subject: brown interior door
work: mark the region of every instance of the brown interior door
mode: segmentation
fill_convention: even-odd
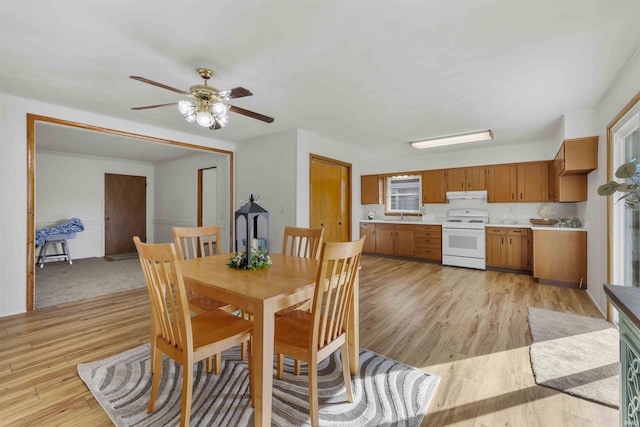
[[[324,241],[351,241],[351,165],[339,161],[318,156],[310,155],[310,224],[311,228],[325,227]]]
[[[136,251],[133,241],[133,236],[139,236],[143,242],[146,242],[146,177],[114,174],[105,174],[105,255],[109,255],[132,252]]]

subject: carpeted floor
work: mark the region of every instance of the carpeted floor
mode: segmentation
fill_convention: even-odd
[[[594,318],[536,308],[529,307],[529,322],[533,341],[530,350],[530,358],[536,383],[542,385],[613,407],[619,407],[619,331],[610,323],[603,319]]]
[[[98,296],[140,288],[146,286],[138,258],[128,259],[115,262],[110,262],[102,258],[96,258],[75,259],[71,265],[65,262],[54,262],[46,263],[43,268],[35,268],[35,308],[42,308],[57,305],[68,302],[81,300]]]
[[[360,372],[353,378],[354,403],[347,402],[338,351],[319,365],[320,424],[327,426],[375,426],[380,425],[419,426],[437,389],[440,377],[389,359],[367,350],[360,350]],[[150,391],[151,375],[149,371],[149,346],[146,344],[101,361],[78,365],[78,373],[116,426],[171,426],[179,424],[181,371],[180,366],[165,356],[163,366],[163,375],[155,410],[151,415],[146,413]],[[248,388],[248,372],[246,362],[241,362],[238,347],[223,353],[223,369],[219,376],[212,374],[207,375],[202,362],[195,365],[191,425],[214,426],[253,426],[253,417]],[[282,381],[274,377],[273,410],[272,424],[279,426],[298,426],[309,425],[308,390],[306,364],[302,364],[302,374],[294,376],[292,359],[285,358],[285,374]]]

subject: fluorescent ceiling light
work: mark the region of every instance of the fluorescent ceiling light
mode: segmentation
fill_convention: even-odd
[[[410,144],[413,148],[420,149],[456,144],[472,142],[493,139],[493,134],[491,130],[484,131],[470,133],[454,135],[416,141],[411,141]]]

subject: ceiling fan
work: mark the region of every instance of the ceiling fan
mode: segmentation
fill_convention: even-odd
[[[216,88],[207,84],[209,79],[214,75],[212,70],[205,68],[198,68],[197,72],[205,82],[191,86],[188,92],[160,83],[138,76],[129,76],[132,79],[176,92],[188,98],[177,102],[130,108],[134,110],[142,110],[172,105],[176,105],[186,121],[190,123],[195,122],[201,126],[214,130],[223,128],[229,121],[228,112],[230,111],[269,123],[273,122],[274,118],[225,103],[229,100],[252,95],[251,91],[241,87],[220,91]]]

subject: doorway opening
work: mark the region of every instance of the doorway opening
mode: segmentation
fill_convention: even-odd
[[[107,137],[136,140],[141,144],[148,144],[161,151],[173,149],[182,149],[220,154],[226,157],[225,166],[228,170],[228,176],[224,176],[228,183],[228,192],[225,196],[226,210],[225,215],[232,219],[233,213],[233,167],[234,163],[233,152],[224,150],[175,141],[107,128],[31,114],[27,114],[27,240],[26,263],[27,311],[35,310],[35,229],[36,213],[35,209],[36,143],[36,126],[39,131],[38,137],[42,138],[41,126],[89,131],[101,139]],[[228,234],[231,242],[233,234],[233,222],[230,220]]]

